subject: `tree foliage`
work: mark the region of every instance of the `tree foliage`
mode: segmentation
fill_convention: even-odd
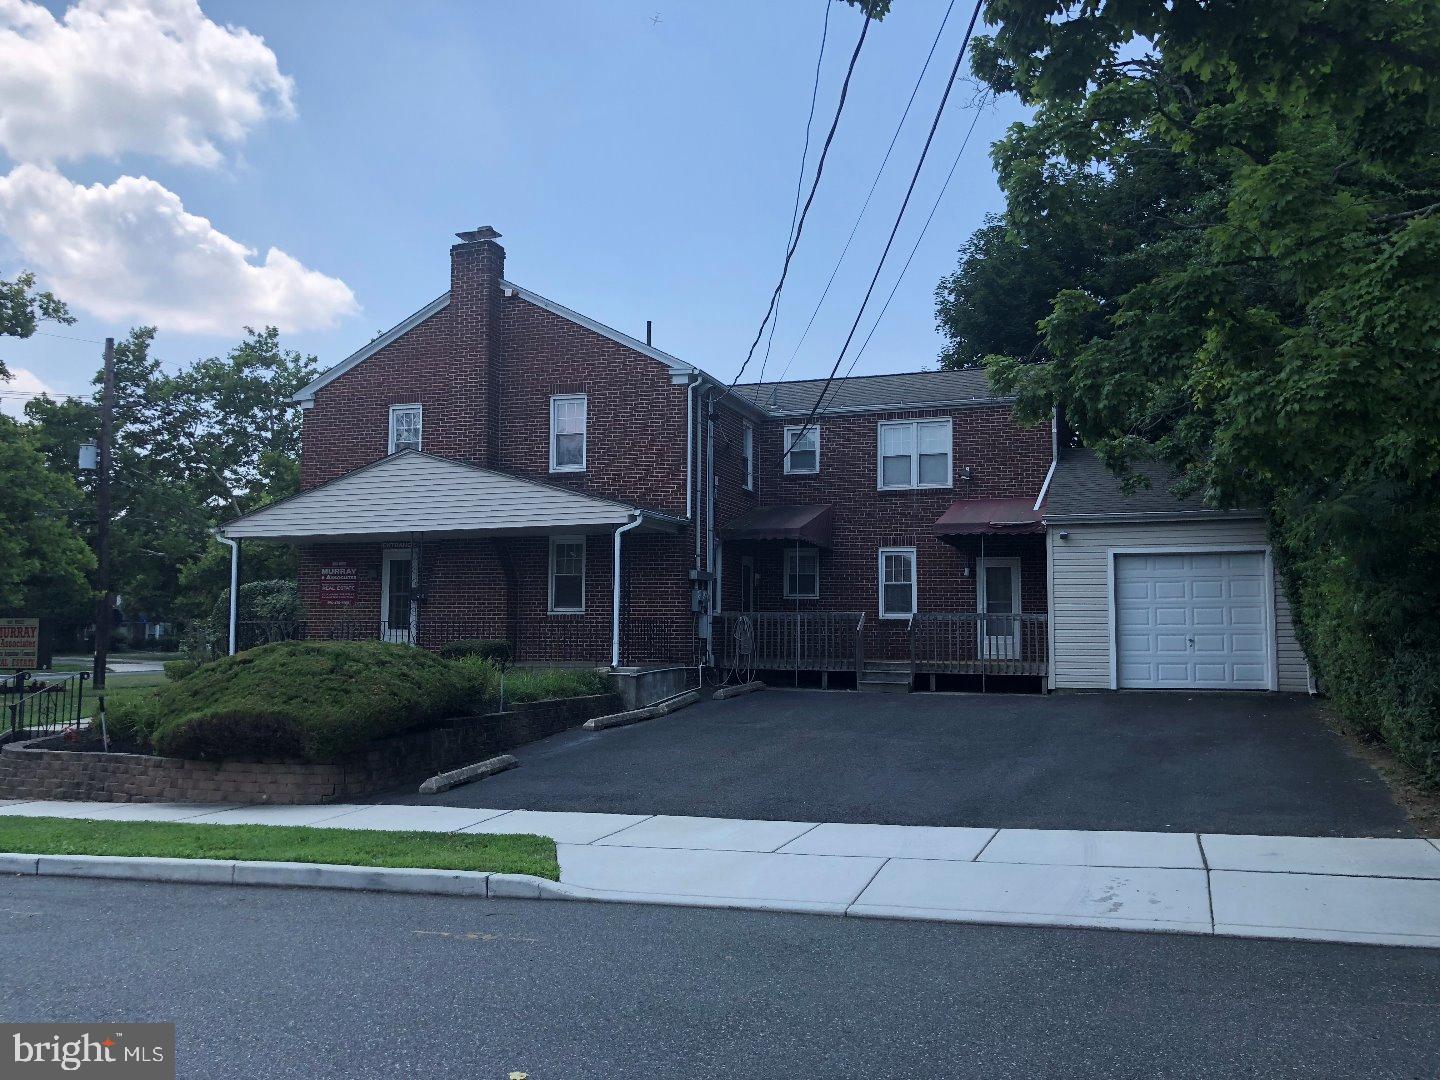
[[[973,239],[938,294],[951,364],[984,360],[999,385],[1018,394],[1021,414],[1037,419],[1058,406],[1082,439],[1119,471],[1137,455],[1166,458],[1215,506],[1268,506],[1312,660],[1355,726],[1382,734],[1410,760],[1440,778],[1439,696],[1400,671],[1433,670],[1440,659],[1440,575],[1434,574],[1440,511],[1440,6],[1420,0],[1238,0],[1202,5],[1141,2],[990,0],[985,11],[996,33],[976,44],[974,70],[996,90],[1015,92],[1036,111],[993,148],[1007,211]],[[1003,292],[1009,301],[995,312],[1013,325],[999,329],[975,303]],[[1357,664],[1356,640],[1371,644]]]
[[[299,410],[290,397],[316,375],[316,360],[281,347],[276,329],[248,330],[244,340],[224,356],[203,359],[177,372],[167,372],[151,351],[156,330],[143,326],[115,345],[116,394],[112,486],[112,575],[127,613],[163,620],[206,617],[217,594],[228,585],[228,555],[210,536],[215,525],[298,490]],[[91,401],[36,399],[25,406],[33,441],[55,473],[67,477],[88,494],[71,522],[77,534],[93,539],[94,475],[76,470],[75,447],[98,431],[100,373],[95,394]],[[293,577],[294,553],[284,545],[254,545],[246,576]]]
[[[24,428],[9,418],[0,415],[0,538],[0,614],[50,617],[68,614],[87,605],[91,597],[87,577],[95,562],[90,549],[71,527],[71,518],[80,502],[80,493],[67,478],[52,471]]]
[[[75,322],[65,304],[48,291],[36,291],[34,274],[22,271],[13,281],[0,280],[0,337],[28,338],[35,332],[40,322],[46,320],[67,324]],[[0,357],[0,381],[8,380],[11,375]]]

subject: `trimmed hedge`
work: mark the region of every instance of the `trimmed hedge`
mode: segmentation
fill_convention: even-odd
[[[115,709],[111,729],[161,755],[200,759],[273,758],[327,761],[362,748],[376,740],[469,712],[476,685],[463,669],[421,649],[376,642],[303,642],[270,644],[202,665],[143,701]]]
[[[446,643],[439,651],[441,657],[448,660],[456,660],[468,658],[478,658],[492,661],[498,664],[508,663],[513,658],[513,651],[509,642],[501,639],[462,639]]]

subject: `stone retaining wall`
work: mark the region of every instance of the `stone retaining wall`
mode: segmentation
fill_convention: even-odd
[[[411,784],[433,775],[575,727],[591,718],[615,712],[621,703],[615,694],[519,704],[511,711],[457,719],[436,727],[378,741],[367,751],[328,763],[240,761],[212,762],[134,754],[62,750],[65,736],[50,736],[0,746],[0,798],[114,801],[161,801],[259,803],[318,803],[346,800]]]

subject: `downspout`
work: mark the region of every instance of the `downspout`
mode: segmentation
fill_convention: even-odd
[[[710,666],[714,666],[714,651],[713,644],[714,630],[713,613],[719,606],[718,588],[714,578],[715,564],[715,543],[716,531],[714,527],[715,505],[715,405],[713,397],[708,403],[707,410],[706,521],[706,570],[710,574],[709,595],[714,598],[714,603],[707,605],[710,609],[707,618],[709,632],[706,637],[707,657]]]
[[[686,403],[686,517],[693,521],[694,430],[695,391],[700,383],[697,377],[687,384]]]
[[[614,669],[620,668],[621,651],[621,535],[637,527],[642,523],[643,515],[637,511],[632,520],[615,531],[613,539],[612,600],[612,650],[611,664]]]
[[[1045,499],[1058,463],[1059,445],[1058,418],[1058,407],[1052,411],[1051,430],[1051,440],[1052,456],[1050,464],[1035,503],[1032,509],[1038,512],[1041,508]]]
[[[231,548],[231,563],[228,624],[228,655],[235,655],[237,651],[237,633],[238,587],[240,548],[239,541],[216,532],[216,539]]]

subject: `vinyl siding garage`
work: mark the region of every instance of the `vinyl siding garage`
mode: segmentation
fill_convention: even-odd
[[[1293,630],[1289,605],[1273,566],[1263,522],[1254,517],[1202,512],[1193,517],[1168,520],[1050,521],[1048,535],[1051,605],[1051,686],[1058,689],[1158,688],[1309,690],[1309,671]]]

